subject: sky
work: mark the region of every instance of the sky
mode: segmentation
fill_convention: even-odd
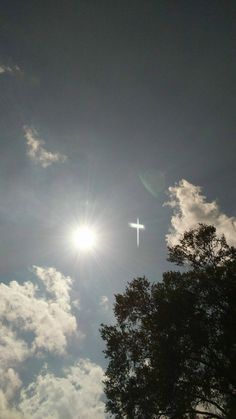
[[[230,244],[236,245],[235,130],[235,91],[236,57],[235,2],[211,1],[96,1],[85,0],[11,1],[2,0],[0,6],[0,229],[1,236],[0,305],[0,418],[5,419],[75,419],[106,418],[102,380],[106,366],[99,330],[100,323],[113,323],[114,294],[124,291],[128,281],[144,275],[152,281],[161,281],[163,271],[175,268],[166,263],[167,245],[175,245],[183,232],[201,222],[215,225],[219,234],[224,234]],[[97,244],[92,252],[79,252],[70,240],[75,229],[85,222],[97,231]],[[140,233],[140,247],[136,246],[136,231],[128,225],[138,218],[145,227]]]

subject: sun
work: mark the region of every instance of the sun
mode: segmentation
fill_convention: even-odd
[[[88,225],[82,225],[78,227],[77,227],[73,233],[72,236],[73,243],[76,249],[78,250],[87,252],[92,250],[95,248],[97,241],[97,237],[95,229]]]

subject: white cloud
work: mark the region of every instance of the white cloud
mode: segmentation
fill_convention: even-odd
[[[7,285],[3,283],[0,284],[0,326],[1,330],[0,339],[0,417],[6,419],[22,417],[19,412],[11,407],[12,400],[17,393],[19,393],[22,383],[17,370],[22,366],[24,361],[29,357],[46,355],[46,353],[55,353],[59,355],[65,354],[69,337],[76,334],[76,319],[71,313],[70,295],[69,294],[72,282],[71,278],[65,276],[51,267],[47,268],[34,266],[33,271],[41,283],[40,288],[28,281],[20,284],[16,281],[12,281]]]
[[[103,384],[104,372],[100,366],[86,359],[81,359],[78,363],[63,371],[62,377],[51,373],[46,369],[37,375],[32,383],[26,386],[21,380],[20,373],[26,359],[30,357],[41,356],[46,356],[48,352],[63,355],[66,350],[69,336],[76,336],[76,320],[71,311],[70,291],[72,283],[72,279],[63,275],[54,268],[34,266],[33,271],[39,282],[39,286],[32,282],[25,282],[21,284],[16,281],[11,281],[8,285],[0,283],[0,325],[1,329],[0,342],[0,419],[40,419],[44,418],[57,419],[88,419],[92,418],[105,419],[103,396]]]
[[[174,214],[171,219],[171,223],[172,227],[170,231],[166,236],[167,242],[170,245],[176,245],[181,235],[188,229],[196,227],[199,223],[203,223],[215,226],[219,235],[224,234],[228,243],[235,246],[236,244],[236,217],[229,217],[221,212],[218,205],[215,201],[207,202],[205,197],[202,193],[201,187],[192,184],[183,179],[175,187],[169,187],[169,191],[170,201],[165,204],[170,206],[174,209]]]
[[[8,368],[8,369],[4,371],[1,375],[1,380],[2,384],[1,387],[4,392],[5,395],[7,400],[9,400],[13,398],[18,389],[22,386],[22,382],[19,377],[18,373],[12,368]]]
[[[26,342],[22,339],[18,337],[17,332],[13,331],[11,327],[2,324],[3,317],[1,315],[0,330],[1,328],[0,341],[0,381],[1,383],[1,378],[3,374],[3,371],[9,367],[13,367],[19,363],[20,363],[27,357],[29,352],[29,348]],[[0,301],[2,304],[2,296],[0,296]],[[1,306],[0,311],[5,309]],[[1,290],[1,284],[0,287]]]
[[[47,268],[43,267],[35,266],[33,268],[36,275],[44,284],[48,293],[55,296],[58,303],[64,310],[70,310],[70,297],[69,293],[71,288],[72,280],[69,276],[65,276],[54,268],[52,267]]]
[[[16,333],[11,330],[11,328],[4,325],[0,321],[0,327],[1,331],[0,338],[0,403],[0,418],[14,418],[18,416],[14,416],[14,412],[12,413],[10,407],[8,410],[8,405],[9,401],[13,398],[15,394],[20,388],[22,384],[18,374],[15,369],[18,365],[22,363],[29,355],[30,351],[28,346],[23,340],[18,337]]]
[[[104,378],[104,371],[100,366],[87,359],[81,359],[77,364],[63,371],[63,376],[56,376],[55,374],[49,373],[46,369],[36,377],[35,381],[29,384],[26,388],[22,388],[19,397],[19,401],[14,405],[8,400],[4,391],[0,390],[0,415],[1,419],[40,419],[44,418],[57,419],[89,419],[93,418],[100,419],[105,419],[105,404],[103,400],[103,386],[102,381]],[[12,373],[10,373],[16,383],[17,377]]]
[[[0,284],[0,326],[1,330],[0,339],[0,387],[2,391],[0,398],[0,405],[1,419],[3,416],[1,409],[7,412],[7,404],[10,400],[20,388],[22,384],[19,376],[17,370],[27,358],[34,356],[40,356],[49,352],[61,355],[65,354],[68,341],[68,338],[76,333],[76,319],[71,313],[70,298],[69,293],[72,279],[64,276],[53,268],[34,267],[34,272],[42,283],[44,290],[38,289],[36,285],[31,282],[26,282],[20,285],[17,281],[12,281],[7,285],[3,283]]]
[[[41,419],[47,417],[53,419],[73,419],[77,418],[84,419],[89,419],[93,418],[100,419],[104,419],[104,403],[101,399],[103,395],[103,387],[102,380],[104,376],[102,368],[88,360],[83,359],[74,366],[68,369],[63,377],[59,377],[49,373],[39,375],[34,383],[30,384],[27,389],[22,390],[19,406],[20,411],[32,419]]]
[[[110,310],[109,309],[109,300],[107,296],[103,295],[103,297],[102,295],[99,302],[99,306],[105,310],[106,311]]]
[[[80,310],[81,302],[80,304],[80,300],[81,299],[77,298],[76,299],[72,301],[72,305],[75,309],[79,311]]]
[[[48,268],[34,267],[34,271],[38,278],[43,282],[45,295],[40,296],[40,293],[36,285],[31,282],[25,282],[22,285],[15,281],[11,281],[9,285],[0,284],[0,319],[10,325],[12,331],[16,334],[19,332],[32,332],[34,337],[32,341],[30,351],[44,350],[61,354],[65,353],[68,337],[76,331],[76,319],[71,313],[69,293],[71,279],[64,276],[53,268]]]
[[[54,163],[61,163],[66,162],[67,156],[59,153],[53,153],[46,150],[44,146],[45,142],[39,137],[37,132],[35,129],[25,126],[23,129],[27,144],[27,154],[30,159],[36,164],[40,164],[44,169]]]

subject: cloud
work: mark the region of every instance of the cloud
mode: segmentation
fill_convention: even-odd
[[[41,356],[47,353],[54,353],[58,355],[65,354],[68,342],[68,338],[76,332],[76,319],[71,313],[70,297],[69,293],[71,288],[72,281],[70,277],[65,276],[54,268],[50,267],[48,268],[34,266],[33,271],[41,284],[39,288],[32,282],[25,282],[21,284],[16,281],[12,281],[7,285],[3,283],[0,284],[0,326],[1,330],[0,339],[0,417],[6,419],[22,417],[19,412],[11,407],[11,401],[22,386],[22,382],[17,371],[23,364],[26,359],[33,356]]]
[[[22,386],[22,382],[19,377],[18,373],[12,368],[8,368],[1,376],[1,380],[3,385],[1,387],[4,392],[5,395],[7,400],[13,399],[12,398],[18,389]]]
[[[63,371],[63,376],[58,376],[45,370],[37,376],[34,382],[30,383],[27,387],[21,389],[19,396],[18,401],[15,405],[9,401],[4,393],[4,391],[0,390],[0,415],[1,419],[40,419],[44,418],[59,419],[73,419],[77,418],[84,419],[89,419],[93,418],[100,419],[105,419],[105,404],[103,400],[103,387],[104,371],[100,366],[87,359],[81,359],[79,362]]]
[[[104,375],[102,368],[88,360],[82,359],[76,365],[71,367],[66,371],[64,371],[64,377],[59,377],[50,373],[39,374],[35,382],[29,385],[26,389],[22,390],[19,406],[19,410],[27,417],[34,419],[50,418],[55,419],[72,419],[76,418],[85,419],[92,419],[90,418],[102,419],[105,417],[104,410],[105,405],[102,400],[103,392],[103,386],[102,382]]]
[[[2,390],[0,388],[0,415],[1,419],[31,419],[24,416],[22,414],[18,409],[17,407],[10,406],[9,401],[8,401],[6,396]]]
[[[103,297],[102,295],[99,302],[99,306],[105,310],[106,311],[110,310],[109,309],[109,300],[107,296],[103,295]]]
[[[71,302],[70,295],[72,280],[69,276],[65,276],[53,267],[47,267],[33,266],[33,272],[38,282],[38,286],[32,281],[22,282],[12,281],[8,284],[0,283],[0,325],[1,329],[0,340],[0,419],[41,419],[45,417],[53,419],[73,419],[77,417],[81,419],[89,419],[93,417],[100,419],[105,419],[103,385],[104,373],[101,367],[87,359],[82,359],[74,365],[62,371],[62,375],[50,372],[46,366],[31,383],[26,385],[21,379],[20,374],[25,361],[36,356],[46,357],[48,353],[62,355],[66,353],[69,337],[76,336],[77,328],[76,320],[71,311]]]
[[[12,66],[0,65],[0,75],[5,73],[7,74],[14,75],[19,74],[23,74],[22,70],[16,65]]]
[[[45,142],[41,139],[40,139],[36,130],[32,128],[25,126],[23,129],[27,144],[27,154],[30,159],[36,164],[38,164],[45,168],[55,163],[64,163],[68,157],[64,155],[59,153],[53,153],[46,150],[44,146]]]
[[[14,419],[18,418],[17,412],[9,407],[9,401],[13,398],[15,394],[20,388],[22,384],[18,374],[14,369],[25,360],[29,355],[29,347],[23,340],[18,337],[16,333],[12,331],[10,327],[7,327],[0,322],[0,327],[1,331],[0,338],[0,415],[1,419]]]
[[[5,74],[6,75],[14,76],[18,78],[19,79],[24,80],[29,83],[32,87],[36,87],[40,85],[40,78],[36,75],[29,75],[27,72],[27,74],[17,65],[13,65],[9,66],[9,65],[0,64],[0,76]]]
[[[0,327],[1,331],[0,338],[0,370],[2,374],[0,374],[0,383],[4,369],[8,369],[8,367],[12,367],[21,362],[27,357],[29,352],[29,348],[27,344],[23,339],[19,338],[16,332],[12,330],[12,328],[3,324],[4,316],[1,315]],[[1,304],[3,300],[1,295],[0,296]],[[4,310],[3,307],[0,307],[1,312]],[[11,309],[10,306],[10,300],[9,303],[9,309]],[[1,291],[1,284],[0,289]]]
[[[68,276],[64,276],[62,273],[51,267],[47,268],[44,267],[34,266],[33,269],[36,275],[44,284],[48,293],[54,295],[59,305],[65,310],[70,310],[70,291],[72,283],[72,279]]]
[[[20,284],[16,281],[12,281],[7,285],[3,283],[0,284],[0,326],[1,330],[0,339],[0,387],[2,391],[0,398],[0,405],[1,419],[3,416],[2,410],[7,412],[7,403],[13,398],[15,394],[20,388],[22,384],[17,371],[26,359],[35,356],[42,356],[43,354],[52,353],[59,355],[65,355],[69,337],[76,333],[76,318],[71,314],[70,298],[69,293],[72,281],[70,277],[66,277],[59,272],[54,268],[34,267],[33,271],[41,283],[40,288],[28,281]]]
[[[181,235],[188,229],[196,227],[199,223],[203,223],[215,226],[219,235],[224,234],[228,243],[232,245],[236,246],[236,218],[227,216],[221,212],[216,201],[208,202],[206,201],[206,197],[202,194],[202,190],[200,186],[196,186],[183,179],[173,187],[169,187],[169,192],[170,200],[163,205],[168,205],[173,208],[174,214],[171,218],[171,223],[172,227],[170,231],[166,236],[166,238],[168,245],[176,245]]]
[[[72,306],[78,311],[79,311],[81,306],[80,300],[81,299],[77,298],[76,299],[72,301]]]

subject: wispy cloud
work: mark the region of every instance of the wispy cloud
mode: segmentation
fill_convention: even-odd
[[[49,151],[45,149],[44,144],[45,146],[45,141],[41,139],[38,135],[37,131],[30,127],[27,126],[23,127],[24,135],[26,139],[27,147],[27,154],[30,159],[36,164],[38,164],[45,168],[55,163],[64,163],[68,157],[57,152],[55,153]]]
[[[109,309],[110,303],[109,305],[109,300],[107,296],[103,295],[103,297],[102,295],[99,302],[99,306],[106,311],[110,310]]]
[[[23,73],[19,66],[15,65],[12,66],[0,65],[0,75],[5,73],[7,74],[14,75],[19,74],[23,74]]]
[[[174,214],[171,219],[171,223],[172,227],[170,231],[166,236],[166,239],[169,245],[173,245],[177,243],[181,235],[188,229],[196,227],[198,223],[203,223],[215,226],[219,235],[224,234],[228,243],[235,246],[236,244],[236,217],[230,217],[222,213],[216,201],[208,202],[207,203],[206,198],[202,193],[202,189],[200,186],[196,186],[183,179],[173,187],[169,187],[169,193],[170,201],[164,204],[173,208]]]
[[[30,86],[35,87],[39,86],[40,84],[40,78],[36,75],[27,73],[21,69],[18,65],[8,65],[0,64],[0,76],[5,75],[7,75],[18,78],[18,79],[26,81]]]

